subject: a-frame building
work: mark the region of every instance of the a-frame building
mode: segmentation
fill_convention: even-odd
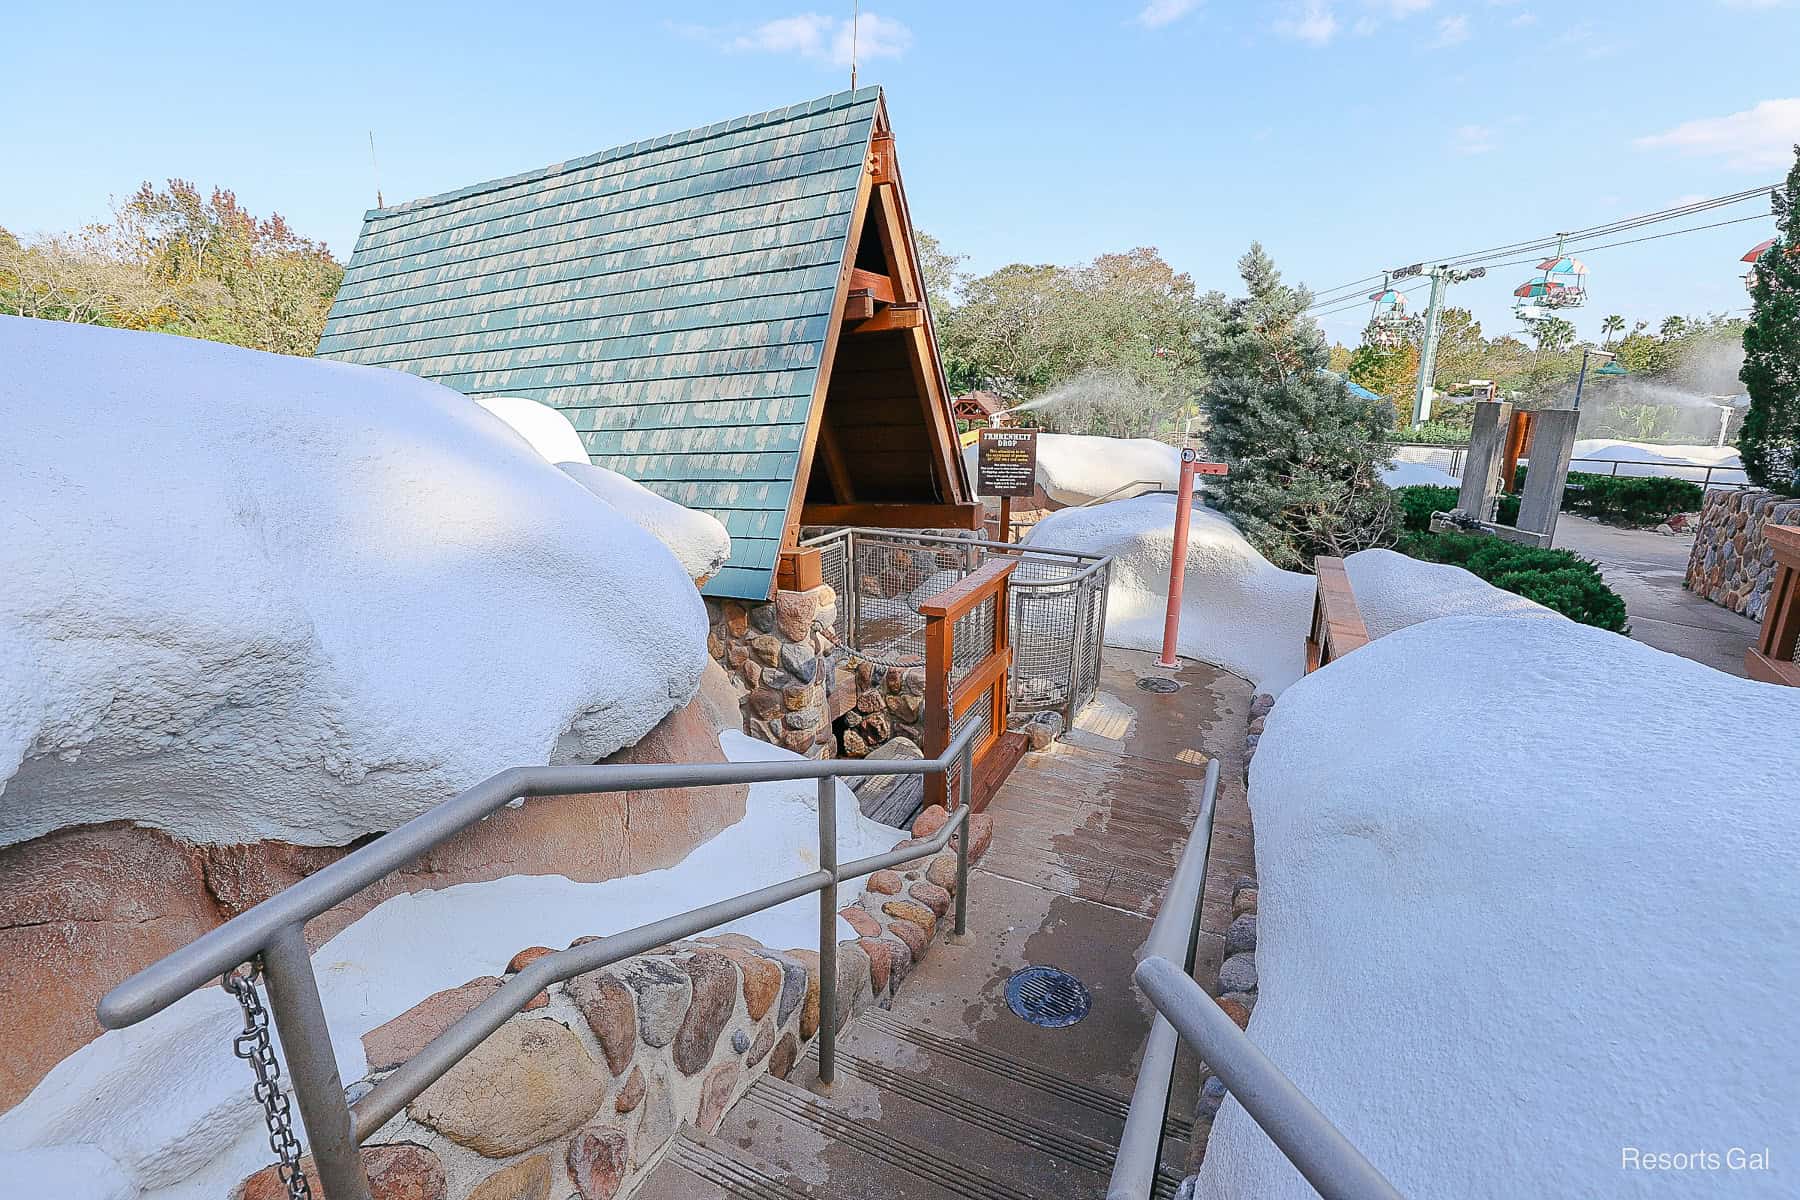
[[[628,145],[539,170],[368,213],[318,349],[321,356],[406,370],[471,395],[522,395],[562,409],[580,433],[592,460],[724,522],[734,541],[731,560],[703,589],[718,597],[765,600],[802,524],[977,528],[980,515],[964,472],[882,91],[872,87]]]

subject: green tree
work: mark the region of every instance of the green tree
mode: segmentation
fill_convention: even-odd
[[[1575,342],[1575,327],[1568,320],[1554,316],[1548,316],[1532,324],[1531,334],[1541,353],[1559,353],[1569,349]]]
[[[1800,217],[1795,210],[1800,198],[1800,146],[1796,146],[1796,160],[1786,179],[1785,189],[1773,195],[1778,235],[1756,264],[1751,314],[1743,335],[1745,358],[1740,374],[1751,401],[1737,442],[1748,478],[1758,485],[1789,493],[1800,493]]]
[[[1216,487],[1215,499],[1266,557],[1279,566],[1310,570],[1317,554],[1342,554],[1392,541],[1396,529],[1393,495],[1381,480],[1381,470],[1390,462],[1386,437],[1394,416],[1387,401],[1361,399],[1325,370],[1329,355],[1315,323],[1303,314],[1311,294],[1285,284],[1261,246],[1254,244],[1238,263],[1247,294],[1231,300],[1215,295],[1206,299],[1203,342],[1208,380],[1202,396],[1210,452],[1227,462],[1231,471]]]
[[[923,278],[928,303],[936,319],[942,320],[954,306],[964,278],[963,264],[967,261],[966,256],[949,253],[935,237],[923,230],[914,230],[920,272]]]
[[[1622,315],[1616,314],[1609,314],[1601,321],[1601,327],[1603,334],[1603,345],[1610,346],[1615,335],[1622,333],[1625,327],[1625,321]]]
[[[1419,368],[1419,351],[1416,345],[1409,342],[1392,348],[1366,344],[1360,347],[1351,355],[1345,373],[1350,380],[1381,395],[1390,402],[1394,410],[1394,425],[1410,418]]]

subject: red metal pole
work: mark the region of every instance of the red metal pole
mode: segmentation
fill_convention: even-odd
[[[1196,474],[1196,459],[1190,451],[1183,455],[1173,535],[1171,567],[1162,651],[1158,665],[1167,668],[1177,667],[1176,651],[1189,531]]]

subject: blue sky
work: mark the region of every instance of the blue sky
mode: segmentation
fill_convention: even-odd
[[[1259,238],[1288,276],[1327,289],[1390,266],[1574,228],[1779,180],[1800,129],[1800,6],[1778,0],[1613,3],[1536,0],[1338,0],[1087,3],[869,2],[862,17],[862,81],[885,84],[915,219],[981,271],[1014,261],[1071,263],[1107,251],[1153,244],[1202,287],[1234,287],[1233,260]],[[346,256],[375,190],[366,134],[375,131],[383,194],[393,203],[653,135],[839,90],[846,85],[844,3],[518,3],[310,4],[184,19],[152,6],[28,2],[12,11],[0,72],[0,225],[28,235],[99,219],[140,181],[177,176],[231,186],[255,211],[278,211]],[[1745,307],[1737,256],[1774,230],[1769,219],[1589,255],[1594,301],[1577,318],[1589,336],[1607,311],[1633,319]],[[1451,290],[1493,333],[1507,328],[1515,269]],[[1366,312],[1327,317],[1328,332],[1353,341]],[[1767,212],[1752,203],[1685,223]]]

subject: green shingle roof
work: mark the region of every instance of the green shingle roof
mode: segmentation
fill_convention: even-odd
[[[573,421],[594,462],[625,474],[673,501],[714,514],[733,535],[732,558],[705,589],[708,594],[761,599],[769,592],[881,90],[871,87],[627,145],[538,170],[368,213],[317,350],[320,356],[405,370],[472,395],[521,395],[559,408]]]

